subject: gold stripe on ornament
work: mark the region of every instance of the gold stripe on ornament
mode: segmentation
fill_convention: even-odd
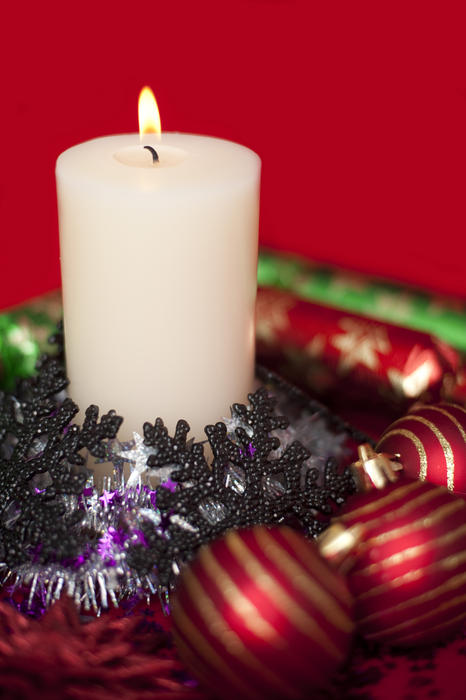
[[[426,575],[438,572],[445,572],[445,570],[452,570],[462,565],[466,562],[466,552],[462,552],[445,558],[433,564],[408,572],[385,583],[374,587],[364,593],[358,595],[359,600],[365,599],[391,591],[413,581],[415,581]]]
[[[418,453],[420,462],[419,479],[423,482],[427,476],[427,456],[422,441],[411,431],[406,429],[398,428],[397,429],[391,430],[383,436],[379,442],[377,447],[383,443],[385,439],[393,436],[400,435],[410,440],[414,445]],[[394,425],[400,421],[395,421]]]
[[[362,523],[363,526],[369,530],[373,527],[378,526],[386,522],[391,522],[395,516],[405,516],[420,506],[423,505],[436,498],[442,493],[446,494],[447,492],[446,488],[442,486],[437,486],[426,491],[424,490],[420,495],[416,496],[410,500],[388,512],[383,515],[379,515],[371,520]],[[418,481],[414,482],[420,489],[422,485],[422,482]],[[367,547],[367,540],[363,543],[363,547]],[[390,531],[385,536],[390,539]],[[379,535],[380,539],[385,535]]]
[[[445,593],[454,591],[466,583],[466,571],[449,579],[438,587],[427,592],[411,598],[392,607],[377,611],[360,620],[361,625],[378,618],[387,614],[391,615],[416,605],[418,605],[434,600]]]
[[[431,430],[440,443],[445,456],[447,468],[447,487],[449,491],[454,491],[454,474],[455,468],[454,455],[450,444],[443,434],[434,423],[418,415],[408,416],[408,417],[421,423]]]
[[[454,626],[461,621],[466,618],[466,610],[459,615],[433,626],[429,626],[428,632],[430,633],[438,631],[445,627]],[[420,638],[418,637],[425,638],[426,630],[423,630],[416,632],[402,636],[397,638],[397,643],[405,643],[410,640],[414,640]]]
[[[392,425],[395,425],[401,421],[412,420],[419,422],[427,427],[433,433],[440,443],[441,446],[444,453],[447,467],[447,487],[449,491],[453,491],[454,487],[454,472],[455,468],[453,451],[450,444],[443,434],[436,425],[427,419],[421,416],[408,414],[408,415],[395,421]],[[426,476],[422,477],[420,472],[420,479],[423,480],[427,477],[427,460],[426,462]]]
[[[295,560],[281,547],[277,545],[275,541],[266,530],[255,530],[254,536],[267,558],[273,562],[281,571],[287,574],[293,586],[297,589],[317,607],[335,627],[346,632],[352,632],[354,626],[352,621],[339,605],[337,600],[326,592],[322,586],[314,581],[310,573]],[[327,571],[326,581],[327,583],[329,577]]]
[[[446,410],[438,406],[426,406],[427,409],[431,410],[436,411],[444,415],[454,423],[460,433],[462,437],[464,442],[466,442],[466,433],[462,426],[455,416],[450,413]]]
[[[459,421],[450,413],[446,410],[437,406],[429,406],[425,407],[438,412],[444,415],[453,422],[456,427],[460,433],[462,437],[464,442],[466,443],[466,433]],[[448,490],[454,491],[454,484],[453,486],[454,478],[454,471],[453,473],[451,490],[447,483]]]
[[[384,569],[396,566],[416,557],[423,553],[436,548],[450,544],[462,536],[466,535],[466,523],[455,530],[449,532],[442,536],[432,540],[430,542],[408,548],[400,552],[394,554],[379,562],[372,564],[361,570],[354,572],[354,576],[370,576]]]
[[[458,404],[444,401],[442,401],[440,405],[442,406],[446,406],[448,407],[457,409],[465,413],[466,413],[466,408]],[[431,407],[429,406],[428,406],[429,408]]]
[[[228,653],[237,658],[239,662],[251,668],[256,672],[261,674],[270,683],[280,688],[285,692],[289,690],[288,685],[267,666],[263,664],[246,646],[241,639],[229,626],[220,613],[216,604],[209,596],[197,578],[189,568],[183,572],[183,581],[192,604],[205,621],[210,633],[215,637]],[[287,642],[283,639],[280,649],[282,650],[288,646]],[[220,594],[225,593],[222,588]]]
[[[443,603],[436,608],[416,617],[403,622],[391,627],[386,628],[380,631],[363,635],[368,639],[376,639],[380,637],[386,637],[386,636],[407,628],[420,622],[425,621],[441,612],[447,611],[448,609],[466,602],[466,595],[461,595]]]
[[[409,524],[395,528],[389,531],[367,539],[364,544],[364,549],[384,544],[395,538],[404,536],[416,529],[423,529],[439,523],[447,517],[456,512],[466,508],[466,503],[460,499],[454,501],[440,506],[428,515],[423,516]],[[407,515],[403,507],[389,516],[391,517]],[[444,487],[437,487],[437,489],[427,492],[424,496],[435,494],[440,490],[444,490]],[[422,505],[430,499],[417,498],[416,506]],[[370,523],[371,526],[383,521],[376,521]]]
[[[234,686],[238,688],[249,697],[258,698],[257,694],[251,695],[250,689],[245,684],[242,679],[233,672],[230,667],[219,655],[215,649],[205,638],[192,622],[184,610],[178,599],[174,611],[174,618],[191,645],[197,650],[206,661],[212,665],[230,681]],[[202,595],[206,594],[202,591]]]
[[[386,496],[369,503],[339,517],[334,519],[334,522],[356,519],[376,511],[399,500],[411,492],[421,488],[421,484],[418,480],[413,482],[402,487],[398,488]]]
[[[202,548],[199,553],[199,559],[206,573],[219,589],[224,599],[229,603],[236,613],[243,621],[245,625],[252,633],[276,647],[282,649],[286,646],[286,642],[282,639],[277,631],[260,613],[255,605],[244,595],[224,568],[219,563],[210,550],[206,548]]]
[[[224,541],[227,547],[238,562],[254,580],[257,587],[269,596],[285,618],[290,620],[303,634],[311,639],[337,660],[341,660],[342,654],[325,632],[307,612],[304,608],[298,605],[295,601],[267,571],[235,532],[231,532]]]
[[[344,586],[340,586],[337,579],[328,576],[328,571],[325,566],[320,560],[313,557],[309,562],[309,545],[302,541],[302,537],[289,528],[281,530],[282,537],[287,540],[296,553],[300,555],[303,560],[304,565],[308,564],[307,572],[315,571],[326,583],[331,592],[344,604],[348,606],[352,606],[352,597],[349,592]]]

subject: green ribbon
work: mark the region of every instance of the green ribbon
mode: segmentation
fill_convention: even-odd
[[[466,307],[453,300],[444,299],[419,291],[409,290],[399,285],[368,278],[364,276],[309,263],[303,260],[261,250],[259,257],[258,272],[258,285],[287,290],[303,299],[431,334],[466,353]],[[26,305],[0,313],[0,389],[12,391],[17,379],[30,376],[34,373],[37,360],[43,351],[52,351],[46,340],[55,331],[57,322],[61,316],[61,308],[59,292],[33,301]]]
[[[466,351],[466,307],[453,300],[438,298],[425,292],[407,289],[399,285],[372,279],[360,275],[311,264],[299,259],[284,256],[262,250],[259,256],[258,275],[258,285],[263,286],[276,287],[293,293],[303,299],[417,330],[436,336],[461,351]]]

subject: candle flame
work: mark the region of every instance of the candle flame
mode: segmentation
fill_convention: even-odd
[[[154,133],[157,134],[161,134],[161,123],[159,111],[155,97],[152,91],[149,87],[145,86],[140,92],[138,106],[139,130],[141,141],[145,133],[146,134]]]

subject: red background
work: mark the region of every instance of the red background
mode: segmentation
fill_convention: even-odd
[[[466,47],[463,2],[314,2],[310,0],[179,0],[124,3],[84,0],[80,2],[12,3],[2,9],[0,45],[2,72],[0,211],[2,229],[0,303],[6,305],[58,286],[59,276],[54,166],[57,155],[71,145],[100,135],[137,130],[137,97],[142,84],[152,85],[158,99],[164,129],[210,134],[235,140],[255,149],[263,159],[261,242],[356,269],[406,281],[466,297],[463,262],[466,215]]]

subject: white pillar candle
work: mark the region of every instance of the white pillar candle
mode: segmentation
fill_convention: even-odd
[[[103,412],[114,409],[125,418],[119,439],[131,439],[133,430],[141,433],[143,422],[160,416],[172,432],[179,417],[187,420],[196,439],[205,439],[204,426],[228,415],[232,402],[244,402],[253,385],[254,363],[254,310],[256,287],[260,160],[251,150],[226,140],[183,134],[168,133],[144,138],[158,152],[159,162],[154,164],[152,153],[139,144],[138,134],[104,137],[72,147],[59,156],[56,168],[64,313],[66,362],[71,395],[83,411],[92,402]]]

